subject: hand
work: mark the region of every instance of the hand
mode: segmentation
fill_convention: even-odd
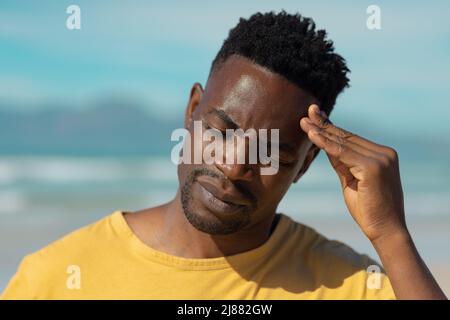
[[[311,105],[308,110],[308,116],[300,119],[300,126],[307,134],[312,143],[325,151],[332,166],[336,172],[340,180],[346,205],[352,216],[369,240],[373,242],[382,237],[389,236],[401,232],[407,232],[404,214],[403,195],[399,172],[398,157],[394,149],[374,143],[338,127],[331,123],[317,105]]]
[[[340,180],[346,204],[352,216],[372,243],[377,251],[389,277],[397,299],[447,299],[444,294],[421,258],[407,230],[404,215],[403,196],[400,178],[397,153],[392,148],[379,145],[335,126],[329,121],[324,113],[320,111],[317,105],[311,105],[308,110],[308,116],[300,119],[300,126],[307,133],[309,138],[316,146],[325,151]]]

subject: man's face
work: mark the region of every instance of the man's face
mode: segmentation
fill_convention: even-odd
[[[191,137],[191,155],[195,152],[194,148],[204,148],[206,143],[202,140],[194,142],[193,121],[202,121],[203,130],[211,128],[224,132],[228,129],[275,129],[279,129],[279,171],[273,175],[262,175],[260,169],[263,163],[250,164],[247,157],[245,164],[218,162],[210,165],[204,164],[179,164],[178,172],[183,210],[189,222],[201,231],[212,234],[229,234],[252,226],[274,214],[279,203],[291,184],[305,172],[317,152],[299,126],[299,120],[306,115],[308,106],[313,103],[319,103],[312,96],[284,78],[240,56],[232,56],[210,75],[204,92],[198,84],[193,87],[187,109],[185,123]]]

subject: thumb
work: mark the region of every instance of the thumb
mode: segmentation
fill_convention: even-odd
[[[341,185],[343,189],[347,186],[349,181],[351,181],[356,178],[354,178],[354,177],[347,166],[335,157],[327,153],[326,154],[328,159],[330,163],[337,175],[340,181]]]

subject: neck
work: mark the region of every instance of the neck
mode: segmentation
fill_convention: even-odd
[[[228,256],[244,252],[258,247],[267,241],[273,228],[275,214],[267,215],[268,217],[237,232],[227,235],[211,235],[198,230],[192,226],[185,216],[181,203],[179,190],[176,196],[172,201],[161,207],[161,213],[158,224],[159,228],[155,231],[158,235],[153,238],[158,240],[151,246],[170,254],[187,258],[210,258]]]

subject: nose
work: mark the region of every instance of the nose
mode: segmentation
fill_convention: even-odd
[[[250,164],[249,145],[249,139],[241,136],[233,136],[223,144],[223,154],[224,156],[221,161],[215,163],[216,167],[231,181],[251,181],[254,177],[254,164]]]
[[[253,178],[254,171],[253,170],[250,165],[246,164],[235,164],[219,163],[215,163],[216,166],[229,180],[234,181],[245,181],[250,182]]]

